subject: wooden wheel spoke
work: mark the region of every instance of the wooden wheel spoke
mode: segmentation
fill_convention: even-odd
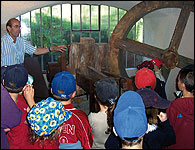
[[[136,54],[151,58],[158,57],[156,58],[161,58],[166,50],[172,50],[174,52],[178,55],[178,58],[176,57],[175,61],[177,59],[178,63],[173,61],[172,63],[172,58],[168,64],[176,63],[175,64],[176,66],[181,68],[189,64],[193,64],[194,63],[192,59],[180,55],[179,56],[177,52],[179,46],[189,17],[191,11],[194,12],[194,1],[143,1],[138,4],[132,8],[121,18],[119,22],[116,26],[112,34],[109,42],[110,44],[110,58],[109,63],[110,69],[109,71],[114,74],[119,75],[119,74],[124,77],[127,77],[127,74],[125,70],[124,55],[125,53],[121,50],[126,50],[135,54]],[[165,50],[152,46],[132,40],[126,40],[129,32],[135,23],[142,17],[156,10],[162,9],[165,8],[180,8],[181,10],[172,38],[169,44],[169,47]],[[168,70],[166,70],[168,76],[170,69],[173,69],[174,65],[169,68],[168,66]]]
[[[173,35],[168,49],[170,49],[176,51],[177,51],[181,41],[184,31],[185,28],[190,14],[189,6],[188,5],[184,5],[184,6],[181,10],[177,23],[175,28],[174,33]]]
[[[125,40],[117,39],[115,42],[115,48],[123,50],[126,50],[133,53],[144,56],[151,58],[158,57],[156,58],[160,58],[162,55],[164,50],[161,49],[150,45],[139,42],[129,39]]]
[[[186,57],[184,56],[179,55],[179,59],[177,67],[178,66],[180,68],[182,68],[188,65],[193,64],[194,64],[194,60]]]
[[[140,55],[151,58],[161,58],[165,51],[165,50],[159,48],[143,43],[139,42],[129,39],[125,40],[117,39],[115,42],[115,48],[122,50],[126,50],[132,53],[134,53],[138,55]],[[181,55],[178,55],[179,59],[179,62],[177,66],[180,68],[184,68],[183,67],[194,63],[194,60]]]

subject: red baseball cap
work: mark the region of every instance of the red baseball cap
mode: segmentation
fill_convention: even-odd
[[[138,89],[142,88],[146,88],[148,86],[152,86],[150,87],[154,90],[156,86],[156,79],[155,75],[153,71],[147,68],[143,68],[139,70],[138,70],[135,77],[135,84]]]
[[[152,59],[151,62],[159,68],[163,67],[162,66],[162,61],[160,59],[156,58]]]
[[[147,60],[141,63],[141,64],[137,66],[138,71],[139,70],[145,67],[146,68],[153,70],[154,66],[152,62],[151,61],[147,61]]]

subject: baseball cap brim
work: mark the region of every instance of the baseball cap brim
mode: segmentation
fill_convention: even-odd
[[[146,108],[151,107],[162,109],[165,109],[169,107],[171,102],[170,101],[159,96],[158,93],[151,89],[146,88],[142,88],[136,91],[138,92],[136,93],[140,94],[143,100],[144,104]]]

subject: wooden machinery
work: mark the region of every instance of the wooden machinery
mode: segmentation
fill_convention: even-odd
[[[70,72],[75,75],[77,81],[77,85],[83,89],[86,92],[90,94],[90,111],[97,111],[93,94],[94,90],[93,83],[96,81],[105,77],[113,77],[117,82],[119,84],[120,90],[133,90],[135,89],[132,78],[128,78],[127,74],[125,70],[125,66],[122,60],[124,55],[123,50],[126,50],[133,53],[151,58],[161,58],[164,66],[163,75],[167,78],[171,69],[177,67],[181,68],[189,64],[194,64],[194,61],[192,59],[179,55],[177,51],[181,41],[190,13],[190,12],[194,12],[194,1],[143,1],[132,8],[121,18],[119,22],[116,26],[111,36],[109,43],[95,43],[95,40],[89,37],[80,39],[80,43],[71,43],[69,50],[69,55],[68,66],[67,64],[67,60],[62,54],[60,59],[59,57],[58,67],[60,68],[58,71],[66,70]],[[127,38],[129,32],[133,26],[140,18],[153,11],[165,8],[182,8],[172,37],[168,49],[162,49],[149,45],[132,40]],[[52,75],[56,73],[55,70]]]

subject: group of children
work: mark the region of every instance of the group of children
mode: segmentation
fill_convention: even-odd
[[[90,125],[89,124],[87,115],[81,110],[78,110],[72,105],[71,100],[75,97],[76,93],[76,81],[74,77],[71,73],[64,71],[57,73],[54,77],[52,81],[51,92],[54,98],[50,97],[35,104],[34,97],[34,90],[32,84],[32,77],[28,73],[26,69],[22,65],[16,64],[18,65],[9,66],[3,69],[2,75],[1,88],[1,100],[2,98],[1,105],[2,109],[1,114],[1,132],[1,148],[6,149],[75,149],[91,149],[93,142],[93,137]],[[29,85],[29,80],[31,82]]]
[[[165,88],[165,80],[161,73],[162,63],[160,59],[155,58],[150,61],[144,62],[136,68],[138,68],[135,77],[135,85],[137,89],[136,91],[127,91],[117,98],[118,93],[116,89],[116,81],[109,79],[103,79],[95,83],[96,91],[95,97],[100,107],[100,111],[97,113],[90,113],[89,117],[90,123],[94,137],[94,148],[103,149],[103,148],[110,149],[137,149],[135,148],[144,149],[179,149],[181,148],[194,149],[194,74],[194,70],[187,67],[181,69],[176,78],[178,87],[183,96],[174,100],[171,102],[166,99]],[[109,127],[113,127],[109,134],[110,135],[105,134]],[[97,126],[101,124],[103,128]],[[106,119],[106,113],[107,115],[107,122]]]
[[[71,102],[76,95],[76,81],[73,75],[66,71],[59,72],[53,78],[51,86],[51,92],[53,96],[39,102],[35,104],[34,97],[34,90],[32,84],[33,79],[22,65],[17,65],[9,66],[1,71],[1,148],[6,149],[92,149],[127,149],[131,148],[148,149],[162,149],[164,148],[173,149],[177,148],[194,149],[194,70],[185,68],[180,70],[177,77],[177,82],[178,88],[182,93],[182,97],[176,99],[171,102],[166,99],[166,95],[162,92],[165,81],[160,72],[163,63],[158,59],[153,59],[149,64],[143,65],[139,65],[135,78],[136,91],[126,91],[120,97],[117,82],[112,78],[105,78],[94,83],[95,92],[94,96],[99,106],[100,111],[96,113],[92,112],[87,116],[83,111],[75,108]],[[159,93],[155,90],[160,82],[161,89]]]

